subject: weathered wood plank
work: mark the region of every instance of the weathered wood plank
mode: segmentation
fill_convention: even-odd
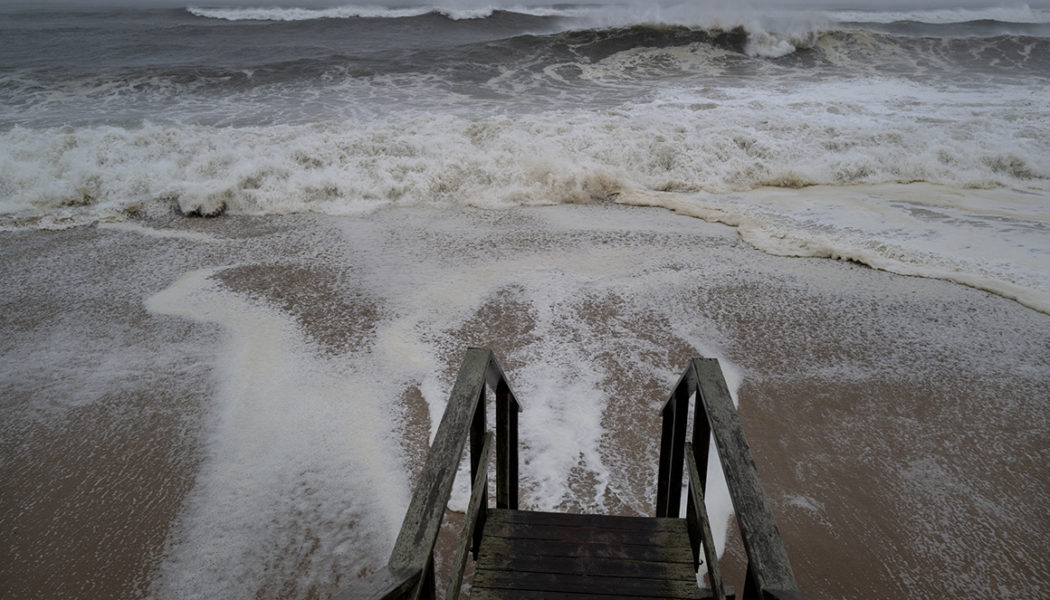
[[[684,527],[680,530],[651,531],[624,529],[607,529],[596,526],[586,527],[568,527],[541,525],[497,523],[488,523],[485,529],[485,537],[509,538],[520,540],[552,540],[577,541],[582,544],[608,544],[615,543],[635,546],[640,545],[664,547],[675,544],[682,544],[690,550],[688,534]]]
[[[479,569],[475,571],[474,588],[504,588],[542,592],[561,592],[599,594],[603,593],[627,596],[657,596],[681,598],[699,598],[701,594],[695,580],[689,581],[590,575],[568,576],[557,574],[505,571]]]
[[[690,563],[607,558],[587,560],[568,560],[564,557],[558,557],[523,555],[503,555],[491,554],[486,556],[478,564],[489,570],[517,571],[571,575],[613,575],[623,577],[644,577],[660,579],[673,579],[696,582],[695,571]]]
[[[710,423],[727,482],[751,570],[759,589],[798,590],[797,584],[778,529],[759,479],[741,424],[717,360],[713,359],[694,359],[692,363],[698,382],[697,394]]]
[[[498,390],[501,381],[506,386],[506,390],[510,398],[514,409],[513,412],[522,412],[524,408],[513,392],[510,386],[509,380],[506,376],[499,362],[495,359],[495,355],[490,350],[482,350],[489,353],[490,361],[485,375],[487,384],[494,390]]]
[[[584,600],[591,598],[602,600],[667,600],[675,597],[650,595],[646,596],[630,596],[602,593],[591,591],[584,593],[575,593],[544,591],[540,592],[529,590],[521,590],[501,588],[473,588],[470,595],[471,600]],[[712,600],[708,590],[698,588],[697,595],[684,596],[683,600],[689,599]]]
[[[495,509],[489,511],[489,521],[496,523],[518,523],[530,525],[543,525],[569,527],[591,527],[598,526],[609,529],[620,529],[654,531],[686,531],[682,519],[579,514],[530,511],[512,511]]]
[[[459,598],[459,592],[468,554],[468,548],[475,538],[475,531],[480,523],[479,514],[486,510],[485,503],[488,480],[488,472],[487,467],[491,454],[494,436],[490,433],[486,433],[480,456],[481,467],[475,476],[472,483],[472,492],[465,517],[464,527],[454,559],[451,576],[446,595],[446,600],[454,600]]]
[[[486,536],[483,540],[479,557],[479,564],[488,554],[497,555],[560,557],[579,560],[602,558],[616,558],[620,559],[665,562],[676,562],[692,564],[692,553],[685,540],[686,544],[672,547],[646,546],[633,546],[625,544],[590,544],[575,542],[552,540],[518,540]]]

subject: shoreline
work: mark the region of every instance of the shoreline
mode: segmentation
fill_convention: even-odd
[[[174,596],[186,588],[158,586],[160,572],[189,574],[195,590],[281,597],[333,593],[344,578],[375,567],[375,556],[395,537],[369,502],[339,507],[334,498],[366,489],[339,480],[331,490],[317,485],[356,463],[334,458],[365,443],[335,439],[356,434],[365,405],[396,417],[371,448],[398,448],[375,459],[396,469],[392,480],[365,485],[408,490],[463,348],[484,345],[496,351],[529,412],[523,414],[523,506],[636,514],[651,508],[659,402],[691,354],[715,353],[741,373],[740,416],[802,590],[817,598],[986,593],[1036,594],[1050,589],[1050,562],[1036,560],[1050,525],[1040,511],[1050,503],[1043,449],[1050,376],[1050,317],[998,296],[943,281],[897,275],[838,261],[770,256],[745,244],[734,229],[652,208],[585,205],[485,210],[392,209],[363,217],[300,215],[146,222],[170,238],[93,226],[64,231],[0,233],[7,260],[0,270],[11,291],[3,320],[3,482],[3,597],[52,590],[52,597],[99,596]],[[228,547],[231,560],[225,575],[248,586],[234,589],[171,557],[209,539],[173,539],[172,532],[208,531],[209,517],[186,502],[240,497],[235,489],[201,488],[200,474],[214,464],[217,434],[250,466],[254,455],[230,439],[215,415],[261,401],[228,370],[236,353],[227,316],[207,324],[146,312],[143,304],[189,271],[218,268],[200,307],[231,301],[246,328],[273,318],[293,341],[275,346],[275,363],[335,382],[308,405],[328,416],[324,423],[300,419],[303,408],[275,402],[264,422],[270,447],[312,453],[306,461],[275,460],[265,471],[234,471],[259,516],[276,521]],[[81,531],[94,556],[44,552],[70,530]],[[99,493],[91,474],[119,488],[131,473],[141,494]],[[76,437],[63,426],[85,410],[107,409],[114,419],[85,419]],[[143,558],[139,568],[121,569],[117,547]],[[58,485],[63,455],[74,478],[69,489]],[[279,550],[243,555],[241,547],[253,543]],[[129,516],[161,503],[146,521],[129,522]],[[75,510],[59,513],[43,500],[59,498]],[[730,540],[725,561],[739,561],[738,547]],[[384,366],[393,355],[402,357],[401,371]],[[80,561],[84,569],[62,569],[60,561]],[[138,386],[138,403],[120,393]],[[345,530],[349,513],[365,519]],[[379,397],[354,395],[356,385]],[[318,477],[300,472],[312,462]],[[553,393],[575,403],[548,401]]]

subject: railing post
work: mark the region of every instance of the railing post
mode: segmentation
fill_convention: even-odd
[[[691,451],[698,471],[696,480],[690,480],[690,485],[697,485],[701,492],[700,497],[706,497],[707,471],[709,456],[711,429],[703,402],[697,401],[693,406],[694,418],[692,441],[690,448],[686,451]],[[694,566],[699,567],[700,551],[700,541],[699,536],[692,535],[692,531],[698,531],[699,524],[691,522],[695,519],[696,509],[692,494],[688,494],[687,499],[687,516],[690,520],[689,525],[691,533],[690,537],[694,558]]]
[[[486,349],[469,348],[464,358],[417,484],[386,566],[365,578],[353,582],[338,598],[342,600],[407,600],[434,597],[434,547],[441,527],[455,477],[469,438],[472,487],[469,513],[477,516],[468,520],[461,542],[462,556],[470,549],[477,558],[487,507],[487,470],[492,444],[498,441],[498,452],[502,454],[498,467],[497,500],[513,510],[518,506],[518,414],[522,409],[492,352]],[[495,391],[497,398],[497,437],[486,432],[486,385]],[[454,595],[458,586],[452,585]]]
[[[673,441],[674,412],[675,408],[673,402],[668,402],[662,410],[661,429],[661,441],[659,457],[656,511],[656,518],[667,517],[668,482],[670,477],[671,463],[670,458]]]
[[[518,408],[506,382],[501,377],[495,391],[496,401],[497,459],[496,502],[497,508],[518,509],[517,450],[517,412]]]
[[[688,489],[688,495],[689,507],[687,512],[689,536],[693,551],[694,561],[694,569],[700,567],[699,552],[702,544],[707,567],[708,580],[715,600],[725,600],[725,592],[710,524],[710,520],[706,508],[703,487],[697,484],[702,477],[695,459],[696,453],[692,444],[686,444],[686,462],[689,482]]]
[[[521,409],[517,400],[509,390],[509,386],[507,386],[507,394],[509,398],[508,419],[508,443],[508,508],[516,511],[519,507],[519,435],[518,414]]]
[[[694,403],[694,422],[692,440],[692,444],[701,481],[699,483],[701,490],[706,493],[706,485],[711,439],[711,429],[704,403],[699,401]]]
[[[668,517],[679,517],[681,512],[681,495],[683,475],[684,446],[687,427],[688,407],[690,392],[688,385],[679,385],[674,392],[674,411],[673,438],[671,452],[671,462],[668,483],[667,507],[666,512]]]

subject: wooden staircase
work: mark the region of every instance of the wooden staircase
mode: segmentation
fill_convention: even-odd
[[[628,517],[523,511],[518,509],[518,446],[517,415],[522,409],[491,351],[471,348],[467,353],[387,565],[335,597],[339,600],[436,599],[434,549],[459,461],[469,439],[472,492],[444,598],[454,600],[461,596],[463,573],[469,557],[474,556],[474,577],[469,593],[471,599],[638,600],[649,598],[715,599],[736,598],[732,588],[723,585],[704,501],[709,440],[713,439],[728,485],[748,561],[743,600],[803,600],[795,579],[717,360],[692,359],[662,410],[663,420],[655,517]],[[486,426],[486,387],[493,389],[496,402],[495,435]],[[495,445],[496,507],[488,505],[489,467]],[[689,483],[685,516],[680,516],[682,481]],[[699,565],[704,565],[709,588],[698,585]],[[685,442],[691,403],[693,422],[692,442]]]

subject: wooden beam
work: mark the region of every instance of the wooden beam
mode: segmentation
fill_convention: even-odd
[[[486,372],[486,381],[493,390],[497,390],[502,382],[505,386],[516,412],[523,412],[523,407],[510,387],[509,381],[506,377],[500,365],[492,352],[488,350],[483,350],[489,353],[490,360]]]

